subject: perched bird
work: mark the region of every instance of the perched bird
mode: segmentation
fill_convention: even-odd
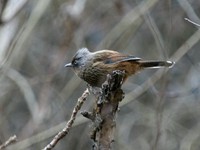
[[[126,71],[125,72],[125,76],[123,81],[124,81],[130,76],[138,72],[143,69],[148,68],[172,67],[174,63],[175,62],[169,61],[150,61],[142,60],[142,59],[131,55],[127,55],[111,50],[102,50],[94,52],[90,52],[87,48],[82,48],[77,51],[77,52],[73,58],[71,63],[66,64],[65,67],[72,67],[76,75],[78,76],[85,81],[90,85],[96,87],[101,87],[102,83],[106,80],[107,74],[109,74],[116,70]]]

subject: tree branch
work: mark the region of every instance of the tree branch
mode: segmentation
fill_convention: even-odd
[[[15,134],[14,136],[10,137],[6,142],[1,145],[0,146],[0,150],[4,149],[8,146],[16,142],[17,140],[17,138]]]
[[[102,88],[96,89],[98,88],[93,88],[91,89],[93,93],[94,93],[97,99],[93,113],[87,112],[82,113],[82,115],[86,117],[91,120],[92,120],[93,124],[92,129],[91,138],[94,141],[93,150],[109,150],[112,148],[112,144],[114,140],[114,133],[116,126],[116,115],[118,108],[119,102],[124,98],[124,94],[122,90],[121,91],[121,86],[123,81],[124,75],[124,71],[120,71],[116,70],[118,71],[113,71],[113,73],[107,76],[107,80],[103,83]]]
[[[84,102],[87,98],[89,94],[89,92],[87,88],[84,93],[82,95],[78,100],[76,105],[73,110],[70,120],[68,121],[66,125],[63,129],[63,130],[58,133],[53,139],[43,150],[51,150],[59,141],[60,140],[65,137],[68,133],[74,122],[76,118],[76,116],[78,112],[82,106]]]

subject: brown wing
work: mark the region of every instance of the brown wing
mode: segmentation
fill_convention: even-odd
[[[118,52],[110,50],[103,50],[96,52],[100,54],[98,55],[101,56],[98,60],[98,61],[102,61],[106,64],[115,64],[120,62],[131,61],[137,61],[142,59],[139,58],[134,56],[122,54]]]
[[[104,63],[107,64],[115,64],[120,62],[131,61],[135,61],[142,60],[140,58],[133,56],[118,56],[114,57],[111,57],[105,60]]]

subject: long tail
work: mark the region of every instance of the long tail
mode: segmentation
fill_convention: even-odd
[[[168,61],[139,61],[140,67],[143,68],[155,68],[168,67],[168,68],[172,67],[175,63],[176,62]]]

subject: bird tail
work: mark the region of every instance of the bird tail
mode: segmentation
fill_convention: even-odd
[[[168,61],[139,61],[140,67],[143,68],[159,68],[166,67],[171,68],[175,63],[176,62]]]

